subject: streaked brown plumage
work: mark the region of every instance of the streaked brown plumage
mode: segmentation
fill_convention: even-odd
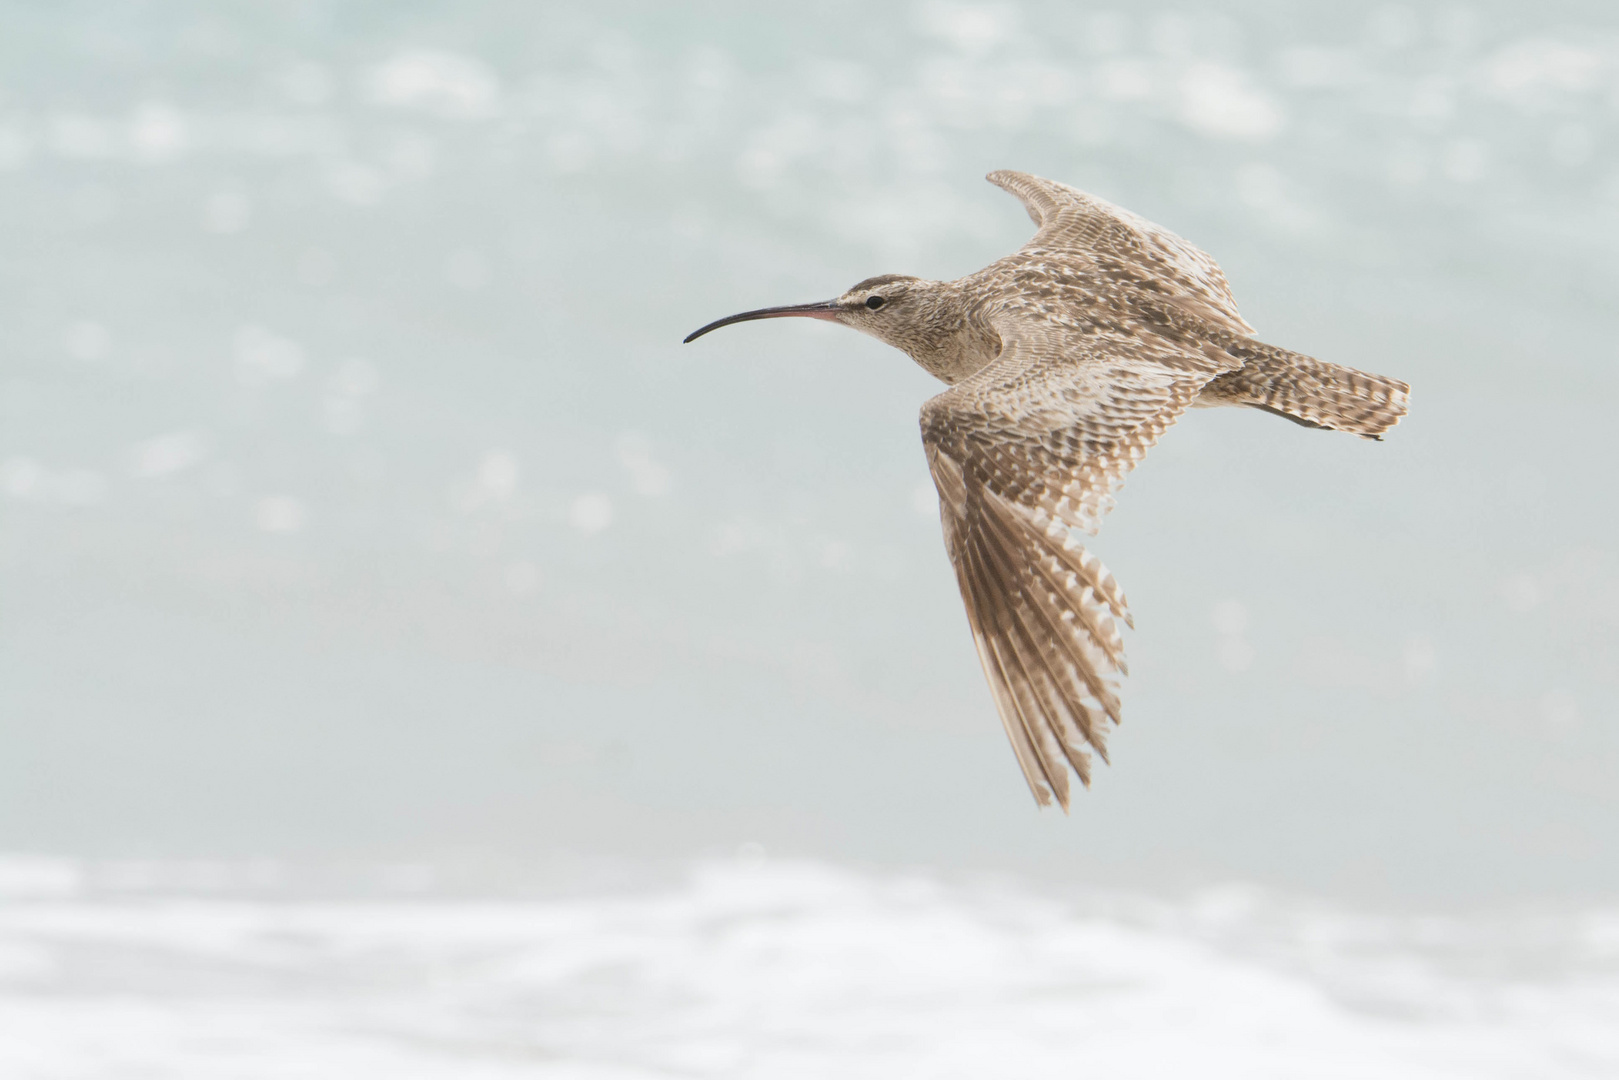
[[[1188,407],[1235,405],[1264,409],[1302,424],[1378,438],[1406,413],[1408,384],[1338,366],[1260,342],[1239,314],[1224,275],[1213,259],[1186,241],[1122,209],[1065,185],[1018,172],[997,171],[987,179],[1022,199],[1038,231],[1020,251],[960,280],[942,283],[893,274],[865,280],[831,302],[747,312],[707,325],[685,340],[736,321],[800,315],[838,321],[892,344],[950,386],[921,409],[922,438],[940,500],[943,531],[985,674],[1020,765],[1039,804],[1069,804],[1068,767],[1088,786],[1091,749],[1106,759],[1106,733],[1120,718],[1118,679],[1127,670],[1116,619],[1131,622],[1123,595],[1110,573],[1072,537],[1074,529],[1095,536],[1124,476]]]

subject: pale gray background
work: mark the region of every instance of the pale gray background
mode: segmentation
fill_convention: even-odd
[[[757,841],[777,852],[1139,885],[1239,878],[1346,896],[1452,903],[1619,893],[1619,577],[1611,425],[1619,215],[1619,19],[1606,4],[1353,5],[731,4],[305,3],[3,4],[0,18],[0,849],[110,857],[678,857]],[[1034,171],[1100,193],[1188,237],[1222,261],[1245,315],[1269,341],[1412,382],[1413,415],[1381,446],[1231,411],[1190,414],[1131,478],[1095,549],[1126,586],[1138,622],[1115,759],[1067,816],[1035,812],[984,689],[927,495],[915,411],[936,386],[903,356],[837,327],[765,322],[679,345],[696,325],[743,308],[824,298],[875,272],[958,276],[1022,244],[1032,228],[1018,204],[980,179],[998,166]]]

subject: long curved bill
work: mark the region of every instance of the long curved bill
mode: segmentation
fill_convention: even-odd
[[[841,309],[835,300],[815,303],[774,307],[744,312],[714,321],[695,331],[685,338],[683,343],[688,343],[718,328],[740,322],[783,317],[807,317],[833,321]]]

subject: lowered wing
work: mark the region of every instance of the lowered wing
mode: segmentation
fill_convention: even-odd
[[[943,531],[983,667],[1016,757],[1039,804],[1069,806],[1069,767],[1089,785],[1089,749],[1106,758],[1106,730],[1119,719],[1118,677],[1126,671],[1118,620],[1130,621],[1124,596],[1109,572],[1073,538],[1073,529],[1095,535],[1124,476],[1190,404],[1214,372],[1164,367],[1144,344],[1027,318],[1005,317],[995,325],[1004,343],[997,361],[924,404],[920,421],[930,469],[940,495]]]

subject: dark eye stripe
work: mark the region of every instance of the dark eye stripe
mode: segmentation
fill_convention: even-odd
[[[874,310],[880,308],[885,302],[884,298],[880,296],[875,295],[868,297],[865,303],[868,308]]]

